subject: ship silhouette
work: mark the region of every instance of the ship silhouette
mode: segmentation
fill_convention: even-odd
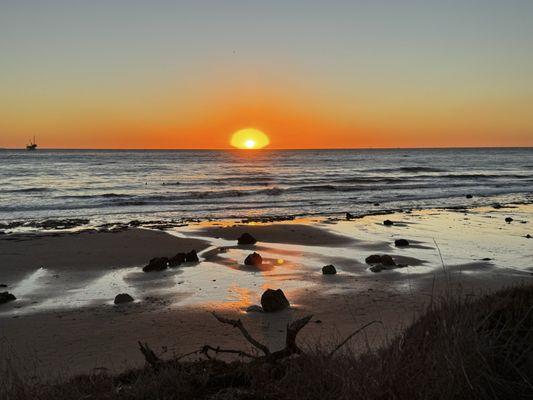
[[[29,150],[35,150],[37,149],[37,145],[35,141],[35,137],[34,135],[33,140],[34,141],[30,140],[30,143],[26,145],[26,149]]]

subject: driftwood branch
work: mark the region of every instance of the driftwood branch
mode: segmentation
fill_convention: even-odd
[[[229,319],[219,316],[213,312],[213,316],[221,323],[228,324],[240,330],[245,339],[255,347],[263,352],[267,358],[271,353],[268,347],[259,342],[252,337],[246,329],[242,323],[240,319],[236,320]]]
[[[146,342],[144,344],[139,341],[138,344],[139,344],[139,348],[145,359],[147,363],[153,367],[154,369],[158,369],[161,363],[161,359],[156,355]]]
[[[273,362],[297,354],[303,353],[296,343],[296,339],[299,332],[308,324],[312,317],[312,315],[299,319],[287,325],[285,345],[283,349],[273,352],[265,345],[256,340],[247,330],[240,319],[236,320],[225,318],[213,313],[213,315],[219,322],[230,325],[239,330],[247,341],[262,352],[263,356],[254,355],[244,351],[233,349],[222,349],[219,347],[214,347],[209,345],[205,345],[200,349],[180,356],[177,360],[195,354],[202,354],[211,360],[210,352],[217,354],[221,353],[232,354],[251,359],[260,360],[264,360],[268,362]],[[145,359],[148,364],[157,370],[161,366],[162,361],[147,344],[139,341],[139,348]]]
[[[310,315],[303,318],[297,320],[287,325],[286,337],[286,341],[285,348],[281,350],[274,352],[270,357],[272,361],[275,361],[283,358],[288,357],[294,354],[301,354],[302,350],[297,346],[296,342],[296,338],[301,329],[305,327],[311,319],[313,315]]]
[[[368,327],[376,323],[382,324],[382,322],[377,320],[374,320],[364,325],[360,328],[348,335],[344,341],[343,341],[332,350],[329,355],[330,357],[342,347],[353,337]]]
[[[200,353],[205,355],[208,359],[212,359],[209,355],[209,351],[211,351],[215,353],[216,354],[221,353],[225,353],[236,354],[241,357],[246,357],[252,359],[258,359],[259,357],[253,355],[245,352],[244,351],[229,349],[221,349],[220,347],[216,347],[216,348],[209,345],[204,345],[200,351]]]
[[[294,354],[301,354],[302,350],[296,345],[296,338],[301,329],[305,327],[311,319],[312,315],[299,319],[287,325],[285,347],[278,351],[272,352],[269,348],[253,338],[244,326],[240,319],[234,320],[225,318],[213,313],[213,316],[220,322],[238,328],[247,341],[255,347],[263,352],[264,356],[262,357],[256,357],[238,350],[223,350],[209,346],[204,346],[202,353],[209,357],[207,351],[211,350],[217,352],[238,354],[241,356],[257,359],[261,358],[271,362],[288,357]]]

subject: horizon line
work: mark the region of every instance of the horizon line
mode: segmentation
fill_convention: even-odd
[[[340,147],[306,148],[272,148],[250,149],[228,148],[110,148],[82,147],[78,148],[74,147],[38,147],[37,150],[87,150],[118,151],[243,151],[247,152],[268,151],[306,151],[329,150],[424,150],[447,149],[533,149],[533,146],[492,146],[455,146],[417,147]],[[0,147],[0,150],[28,150],[24,147]]]

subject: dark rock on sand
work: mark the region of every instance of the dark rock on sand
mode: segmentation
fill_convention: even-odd
[[[177,253],[175,256],[169,259],[169,267],[175,267],[180,265],[186,262],[187,254],[185,253]]]
[[[114,304],[119,304],[132,302],[135,300],[128,294],[126,293],[117,294],[114,300]]]
[[[346,212],[346,220],[350,220],[355,218],[356,217],[352,214],[348,212]]]
[[[332,265],[327,265],[322,267],[322,274],[327,275],[332,275],[337,273],[336,268]]]
[[[197,254],[196,250],[192,250],[186,254],[185,259],[186,262],[196,262],[196,263],[200,261],[197,255]]]
[[[409,241],[405,239],[399,239],[395,240],[395,246],[398,247],[402,247],[409,246]]]
[[[383,221],[383,225],[388,226],[392,226],[394,224],[393,221],[386,219],[388,220]]]
[[[510,223],[513,221],[513,218],[509,217],[506,217],[505,220],[505,222]]]
[[[263,294],[261,298],[261,304],[264,312],[274,312],[282,310],[290,306],[290,304],[288,300],[281,289],[273,290],[268,288]]]
[[[483,261],[491,261],[492,259],[493,258],[486,257],[481,260]]]
[[[497,203],[493,204],[493,208],[496,209],[500,209],[504,206],[500,205],[502,204]]]
[[[6,291],[7,292],[0,292],[0,304],[3,304],[12,301],[16,300],[16,297],[12,294]]]
[[[407,265],[401,264],[397,264],[391,256],[386,254],[384,255],[372,255],[367,257],[365,261],[369,264],[373,265],[369,268],[373,272],[380,272],[383,270],[387,270],[391,269],[407,267]]]
[[[252,245],[256,243],[257,241],[255,237],[248,233],[243,233],[238,239],[238,244],[241,245]]]
[[[369,264],[377,264],[381,263],[381,256],[379,255],[373,254],[375,255],[368,256],[365,260],[366,263]]]
[[[0,284],[0,288],[5,288],[9,286],[6,284]]]
[[[385,266],[395,266],[396,264],[392,257],[389,255],[382,255],[381,258],[381,264]]]
[[[158,257],[151,259],[148,264],[143,269],[144,272],[160,271],[164,270],[168,267],[169,261],[170,260],[166,257]]]
[[[467,194],[465,197],[468,199],[472,199],[473,197],[473,195],[471,194]]]
[[[261,266],[262,264],[262,258],[258,253],[254,252],[254,253],[249,254],[246,258],[244,262],[245,265],[257,266]]]
[[[531,239],[533,237],[529,234],[528,233],[525,237],[528,239]]]

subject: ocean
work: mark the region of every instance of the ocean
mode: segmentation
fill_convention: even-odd
[[[488,205],[498,202],[533,202],[533,148],[480,148],[474,149],[320,150],[198,151],[104,150],[0,150],[0,221],[35,221],[53,218],[86,218],[95,223],[119,221],[166,219],[224,219],[274,216],[339,216],[349,212],[357,215],[395,209]],[[473,199],[465,198],[472,193]]]

